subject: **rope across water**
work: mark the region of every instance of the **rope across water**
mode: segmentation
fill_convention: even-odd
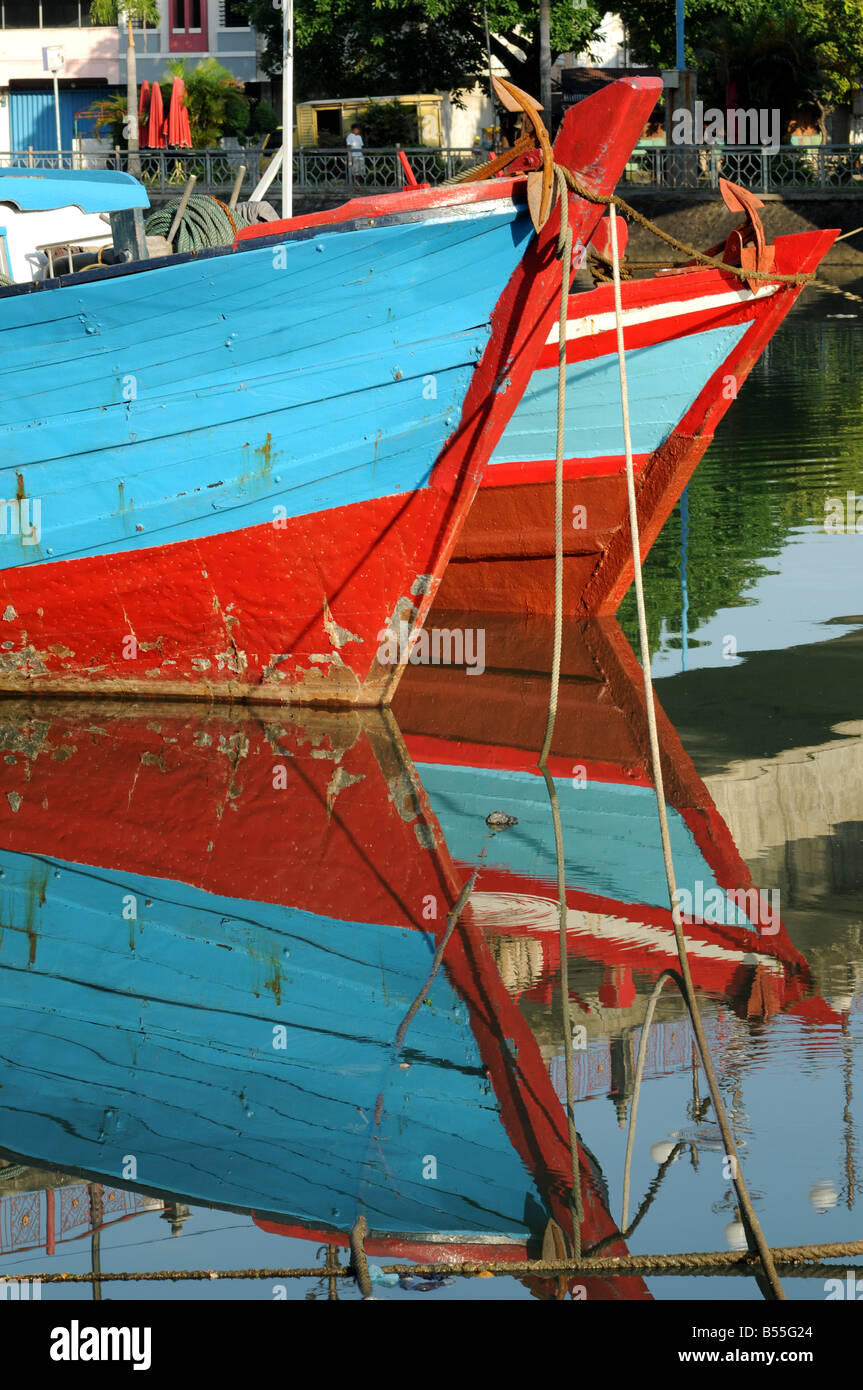
[[[731,1180],[737,1195],[750,1249],[760,1257],[767,1284],[774,1299],[785,1300],[785,1294],[777,1274],[771,1251],[758,1221],[738,1159],[735,1145],[709,1051],[690,970],[673,862],[655,711],[645,602],[642,577],[639,526],[629,414],[615,204],[610,209],[611,252],[613,260],[615,313],[626,467],[627,491],[640,645],[651,760],[667,886],[680,967],[681,985],[727,1158],[731,1160],[733,1168]]]

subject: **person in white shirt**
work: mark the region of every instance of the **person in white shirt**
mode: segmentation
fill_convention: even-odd
[[[363,152],[363,140],[358,123],[354,124],[345,140],[349,151],[349,163],[351,175],[354,182],[358,182],[365,173],[365,162]]]

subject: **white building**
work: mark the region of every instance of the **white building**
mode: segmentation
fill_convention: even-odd
[[[52,80],[43,65],[43,48],[61,46],[66,60],[59,82],[62,148],[69,150],[91,134],[91,124],[80,115],[94,101],[118,89],[126,90],[126,26],[94,26],[89,23],[89,0],[0,0],[0,152],[57,149]],[[245,83],[260,77],[255,33],[230,0],[160,0],[161,20],[158,30],[136,30],[137,82],[162,78],[168,59],[184,55],[194,59],[213,55]]]

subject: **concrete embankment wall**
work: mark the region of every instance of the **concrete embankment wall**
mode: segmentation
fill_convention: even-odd
[[[740,214],[730,214],[718,193],[710,197],[695,195],[638,194],[624,191],[623,196],[634,208],[681,241],[702,250],[708,249],[724,238],[741,220]],[[863,196],[833,197],[808,196],[794,198],[765,195],[762,219],[768,238],[819,228],[839,227],[843,233],[863,227]],[[674,251],[634,222],[631,226],[627,256],[632,260],[679,259]],[[825,267],[843,267],[863,274],[863,234],[863,230],[858,236],[839,243],[832,248],[824,262]]]
[[[707,250],[724,238],[741,220],[741,215],[729,213],[718,192],[708,195],[640,194],[623,189],[624,200],[679,240],[701,250]],[[762,218],[768,238],[817,228],[838,227],[844,233],[863,226],[863,196],[825,197],[810,195],[793,199],[765,194]],[[682,259],[676,252],[634,222],[630,229],[628,258],[637,261]],[[831,249],[824,264],[863,272],[863,235],[862,231],[859,236],[839,243]],[[297,194],[294,211],[299,215],[330,208],[344,201],[344,195]]]

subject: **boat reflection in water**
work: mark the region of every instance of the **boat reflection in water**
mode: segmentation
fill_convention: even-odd
[[[546,1007],[558,966],[550,810],[535,765],[549,686],[529,630],[503,620],[488,634],[489,669],[480,683],[453,669],[409,668],[395,712],[406,736],[387,713],[9,702],[0,711],[3,750],[0,851],[0,1122],[7,1155],[170,1199],[250,1212],[264,1229],[343,1246],[358,1215],[367,1218],[370,1256],[513,1260],[540,1254],[550,1218],[571,1238],[572,1180],[565,1114],[548,1039],[560,1048],[559,1026]],[[673,949],[647,764],[640,672],[617,628],[571,633],[552,760],[566,825],[570,950],[598,964],[605,1001],[634,999],[633,970],[655,975],[672,962]],[[831,1016],[812,995],[807,967],[778,921],[759,931],[727,893],[752,883],[705,789],[664,718],[661,733],[680,882],[723,889],[721,916],[689,926],[696,983],[746,1017],[793,1009]],[[582,1247],[626,1253],[587,1134],[579,1152]],[[399,1028],[426,984],[451,908],[475,866],[480,875],[439,970],[397,1047]],[[569,1283],[576,1297],[631,1299],[650,1297],[641,1278],[591,1278]],[[496,834],[484,822],[495,809],[519,822]],[[555,1280],[530,1280],[539,1297],[563,1295]]]
[[[571,1183],[563,1114],[532,1037],[504,989],[481,933],[465,923],[396,1053],[396,1030],[428,977],[437,941],[462,884],[397,731],[384,715],[238,712],[48,704],[2,711],[3,765],[2,913],[0,1047],[4,1060],[0,1115],[9,1148],[32,1159],[96,1177],[130,1177],[143,1189],[255,1212],[308,1232],[346,1234],[362,1212],[372,1233],[368,1249],[413,1255],[442,1239],[454,1258],[481,1252],[517,1256],[538,1247],[550,1214],[565,1227]],[[580,1159],[585,1242],[615,1236],[599,1176],[585,1151]],[[641,1281],[627,1280],[605,1292],[637,1297]]]
[[[486,829],[482,818],[493,809],[516,815],[519,824],[498,833],[485,848],[471,901],[474,920],[497,940],[498,958],[510,957],[512,985],[529,983],[535,997],[549,999],[548,983],[559,966],[555,854],[548,795],[535,761],[545,730],[550,685],[543,671],[551,645],[551,622],[486,614],[487,666],[480,699],[471,700],[465,671],[412,668],[394,710],[455,862],[465,867],[477,863]],[[633,970],[655,976],[678,963],[661,848],[641,669],[615,621],[574,625],[567,631],[555,732],[548,763],[555,782],[563,820],[570,950],[603,967],[598,999],[616,1008],[635,996]],[[776,894],[757,887],[707,789],[661,708],[657,706],[658,731],[674,861],[694,984],[727,1003],[742,1017],[769,1017],[781,1009],[826,1022],[837,1017],[823,1001],[812,999],[809,967],[784,930]]]

